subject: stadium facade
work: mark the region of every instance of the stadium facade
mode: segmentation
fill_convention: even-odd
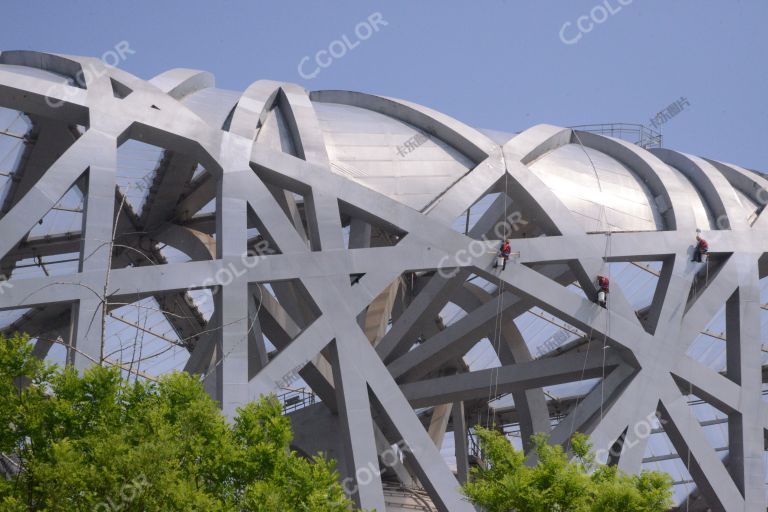
[[[120,366],[131,378],[151,378],[176,368],[198,373],[227,415],[265,393],[281,395],[296,432],[295,449],[304,454],[323,452],[337,459],[345,486],[363,508],[385,510],[473,511],[458,489],[471,465],[483,463],[473,432],[474,425],[496,425],[523,449],[532,432],[549,432],[552,442],[565,444],[575,430],[590,434],[598,459],[633,473],[649,467],[672,473],[677,501],[687,510],[765,511],[765,440],[768,412],[764,397],[766,272],[768,180],[760,173],[733,165],[578,129],[538,125],[515,135],[479,130],[430,109],[409,102],[350,91],[307,91],[296,84],[259,80],[242,92],[217,89],[210,73],[177,68],[146,81],[94,59],[13,50],[0,54],[2,188],[0,227],[2,330],[30,332],[40,357],[58,358],[82,369],[97,363]],[[597,275],[612,280],[606,309],[595,304]],[[703,263],[691,262],[697,233],[710,242],[710,253]],[[501,238],[510,238],[512,253],[504,271],[495,266]]]

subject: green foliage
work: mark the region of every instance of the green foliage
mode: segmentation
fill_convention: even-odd
[[[123,381],[118,370],[95,367],[79,375],[74,369],[50,366],[36,359],[26,338],[16,336],[9,338],[0,337],[0,453],[21,462],[19,473],[10,479],[0,478],[0,510],[7,511],[249,511],[258,512],[297,511],[342,512],[350,505],[339,485],[333,463],[319,456],[309,461],[289,451],[291,439],[290,421],[283,415],[280,403],[273,396],[241,408],[233,426],[229,424],[195,378],[178,372],[153,383]]]
[[[561,446],[547,444],[547,436],[538,433],[532,440],[537,462],[534,466],[526,466],[524,453],[515,449],[501,433],[478,427],[477,431],[487,467],[472,468],[471,481],[464,486],[464,491],[471,501],[489,512],[664,512],[672,505],[671,478],[665,473],[644,471],[639,475],[628,475],[612,467],[595,464],[591,453],[591,447],[586,436],[578,433],[573,436],[571,443],[573,458],[569,458]]]

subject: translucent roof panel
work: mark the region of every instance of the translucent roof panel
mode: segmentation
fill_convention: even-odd
[[[77,184],[71,187],[57,203],[30,232],[30,238],[42,237],[80,232],[82,228],[82,215],[84,208],[84,196],[82,191]]]
[[[189,356],[189,352],[183,345],[185,341],[179,339],[171,325],[162,313],[159,305],[154,298],[148,298],[117,308],[110,312],[107,321],[107,342],[104,349],[105,357],[114,364],[129,366],[136,375],[154,377],[173,370],[182,370]]]
[[[159,164],[164,154],[164,149],[134,140],[128,140],[118,148],[118,164],[117,183],[127,202],[133,209],[134,213],[140,214],[154,179]]]
[[[0,107],[0,201],[4,202],[11,184],[11,176],[17,169],[26,145],[26,137],[33,124],[23,112]]]

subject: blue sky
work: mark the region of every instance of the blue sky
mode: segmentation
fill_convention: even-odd
[[[219,87],[241,90],[259,78],[296,82],[309,89],[350,89],[397,97],[423,104],[477,127],[517,132],[538,123],[569,125],[606,122],[648,123],[651,117],[682,97],[691,105],[662,126],[666,147],[768,171],[768,58],[768,3],[764,0],[721,1],[701,0],[438,1],[434,0],[370,2],[360,1],[133,1],[129,2],[5,0],[0,21],[0,49],[30,49],[99,57],[124,39],[135,52],[119,66],[145,79],[172,67],[191,67],[214,72]],[[297,66],[307,55],[306,74],[317,68],[313,63],[316,53],[345,36],[355,47],[311,79],[302,78]],[[355,26],[378,11],[387,24],[363,42],[355,36]],[[574,44],[564,44],[559,33],[567,22],[564,39],[578,37],[577,19],[587,15],[581,26],[593,28]]]

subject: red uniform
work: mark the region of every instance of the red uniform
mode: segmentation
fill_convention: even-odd
[[[597,302],[601,307],[607,307],[607,295],[609,292],[609,279],[605,276],[598,275],[597,278],[598,289]]]
[[[501,246],[499,253],[498,259],[496,263],[494,263],[494,267],[497,267],[500,263],[502,267],[502,270],[505,270],[507,261],[511,253],[511,249],[510,244],[506,241],[504,241]]]
[[[692,262],[702,262],[702,256],[708,253],[708,245],[707,241],[699,237],[695,248],[693,252],[693,257]]]

